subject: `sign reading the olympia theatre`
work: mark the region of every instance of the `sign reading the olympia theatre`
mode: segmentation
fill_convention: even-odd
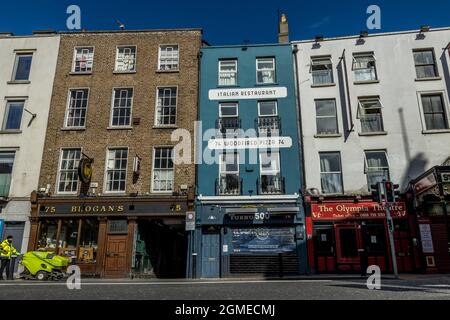
[[[264,88],[253,88],[231,89],[214,89],[209,91],[209,100],[226,100],[249,99],[268,99],[287,98],[287,87],[266,87]]]
[[[311,208],[312,210],[312,218],[315,220],[331,220],[354,219],[386,218],[386,207],[377,203],[330,203],[328,204],[312,204]],[[390,206],[391,214],[393,218],[402,218],[406,217],[406,205],[403,203],[396,203]]]
[[[292,138],[288,137],[262,137],[258,138],[240,138],[232,139],[234,138],[226,139],[213,139],[208,142],[208,148],[212,150],[231,149],[247,149],[280,148],[291,148],[293,144]]]

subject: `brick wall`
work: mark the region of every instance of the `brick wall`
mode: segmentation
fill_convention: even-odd
[[[99,182],[97,193],[103,193],[106,154],[108,147],[129,147],[126,193],[138,192],[142,194],[151,192],[151,179],[153,146],[176,145],[170,139],[173,129],[154,128],[156,100],[156,87],[161,86],[178,86],[177,115],[177,127],[189,130],[193,143],[194,122],[197,118],[198,70],[198,54],[201,44],[201,30],[180,30],[172,31],[85,33],[62,34],[43,157],[39,186],[41,188],[48,184],[52,185],[51,192],[55,194],[60,148],[81,147],[83,152],[94,159],[92,182]],[[111,115],[112,93],[115,87],[134,87],[132,118],[140,118],[140,124],[126,130],[108,129]],[[90,88],[85,130],[64,130],[64,122],[68,99],[69,90],[75,88]],[[137,47],[136,74],[114,74],[117,45],[132,45]],[[179,72],[157,72],[159,44],[179,44],[180,63]],[[92,75],[77,75],[71,74],[75,46],[94,46],[94,59]],[[195,186],[195,164],[175,166],[175,190],[182,184]],[[140,178],[134,184],[132,171],[133,159],[136,154],[142,158]],[[195,154],[192,146],[192,160]]]

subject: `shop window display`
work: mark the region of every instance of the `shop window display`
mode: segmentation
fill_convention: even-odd
[[[38,249],[44,250],[47,251],[55,252],[57,243],[57,238],[56,240],[58,226],[57,221],[44,221],[42,224],[40,236],[38,242]]]
[[[85,263],[95,263],[96,259],[98,244],[98,236],[99,224],[98,220],[87,219],[89,220],[83,220],[82,223],[80,239],[80,244],[78,254],[78,262]]]

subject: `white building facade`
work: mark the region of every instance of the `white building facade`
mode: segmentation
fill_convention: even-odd
[[[442,164],[450,157],[450,106],[449,102],[450,76],[450,59],[448,47],[450,39],[450,28],[428,30],[355,36],[329,39],[319,37],[314,40],[293,42],[298,91],[298,101],[301,120],[300,132],[303,143],[305,187],[308,191],[310,218],[309,237],[311,250],[316,253],[309,257],[313,269],[320,272],[346,270],[356,271],[361,267],[358,252],[370,245],[375,253],[370,258],[382,260],[381,264],[389,271],[389,259],[385,225],[382,219],[385,210],[376,210],[371,199],[370,185],[385,179],[400,185],[401,192],[407,191],[410,182],[429,169]],[[400,219],[406,215],[406,205],[401,204],[394,213],[399,243],[402,230],[408,230],[408,222]],[[400,256],[414,256],[414,245],[408,242]],[[413,261],[406,261],[404,266],[406,271],[414,270]],[[316,252],[324,252],[320,258]]]
[[[23,253],[27,251],[30,223],[30,195],[33,190],[37,190],[50,104],[59,47],[59,35],[51,33],[37,32],[30,36],[14,36],[10,34],[0,34],[0,166],[0,233],[3,238],[13,234],[15,247]]]

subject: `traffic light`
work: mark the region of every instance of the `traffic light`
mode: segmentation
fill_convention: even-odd
[[[398,184],[393,184],[392,182],[388,181],[386,183],[385,181],[386,200],[386,202],[390,203],[394,203],[398,200],[400,193]]]
[[[373,201],[378,203],[382,204],[383,200],[383,196],[382,183],[376,183],[378,184],[371,185],[372,195],[372,197]]]

